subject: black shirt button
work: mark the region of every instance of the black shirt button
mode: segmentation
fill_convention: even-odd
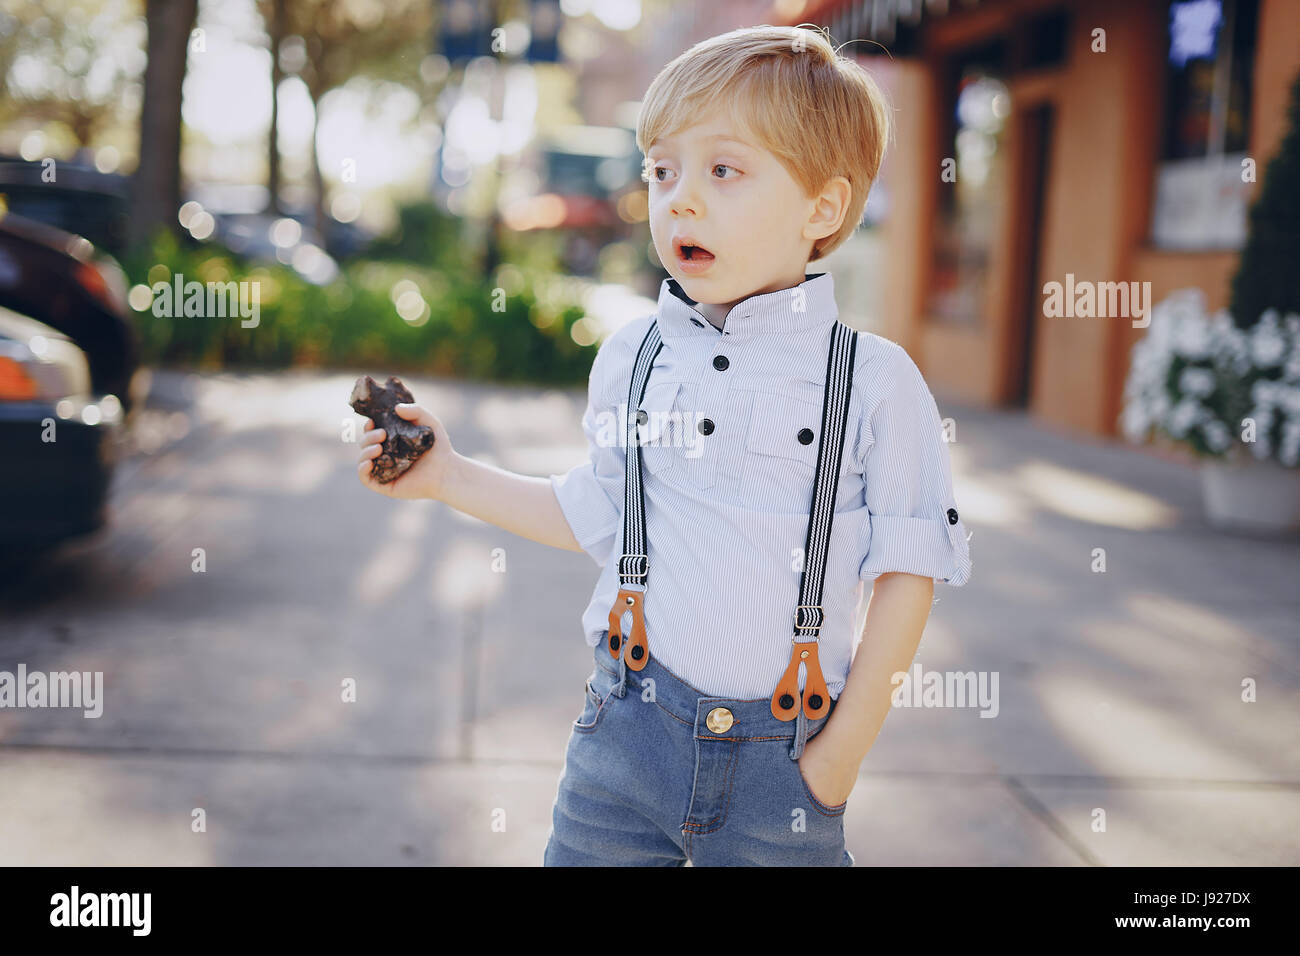
[[[645,425],[648,420],[648,413],[643,409],[638,409],[636,417],[638,424]]]
[[[959,519],[958,512],[954,509],[951,508],[947,510],[947,517],[949,524],[955,525]]]
[[[716,370],[723,371],[729,367],[729,360],[723,355],[714,356],[713,362],[713,366]]]
[[[799,432],[797,437],[801,444],[808,445],[814,440],[814,434],[810,428],[804,428]]]
[[[703,327],[703,323],[696,319],[692,318],[691,320],[693,324],[699,327]]]
[[[711,419],[706,418],[701,420],[698,426],[699,432],[704,435],[710,435],[714,430],[714,424]]]

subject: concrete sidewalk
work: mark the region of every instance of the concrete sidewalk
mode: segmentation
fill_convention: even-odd
[[[433,502],[396,502],[364,491],[355,478],[356,447],[340,440],[354,374],[297,372],[279,375],[157,376],[145,424],[159,445],[132,455],[116,477],[113,527],[5,583],[0,595],[0,669],[103,671],[106,702],[101,719],[61,710],[0,710],[0,864],[540,864],[564,748],[591,663],[578,621],[598,572],[590,557],[533,544]],[[974,709],[894,709],[865,763],[845,817],[849,847],[860,865],[1296,865],[1300,827],[1300,542],[1223,535],[1204,523],[1196,471],[1124,446],[1054,433],[1015,415],[940,406],[958,424],[953,456],[957,500],[972,535],[973,579],[960,590],[942,584],[917,659],[924,670],[985,671],[999,675],[998,716],[986,720]],[[581,391],[486,386],[404,377],[419,400],[441,416],[458,451],[531,475],[561,472],[584,456]],[[1258,702],[1242,702],[1242,681],[1256,682]],[[339,699],[346,680],[356,681],[356,703]],[[192,832],[194,808],[203,808],[206,832]],[[202,547],[207,570],[194,572],[194,549]],[[1103,548],[1106,572],[1092,570]]]

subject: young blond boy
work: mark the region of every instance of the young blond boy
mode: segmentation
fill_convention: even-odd
[[[560,778],[545,859],[547,865],[852,865],[841,820],[860,768],[890,708],[891,675],[909,669],[931,607],[934,578],[962,586],[972,568],[935,401],[913,361],[898,344],[866,332],[856,336],[821,598],[813,644],[790,638],[791,616],[800,600],[816,477],[835,335],[843,339],[829,273],[806,276],[806,266],[842,244],[856,228],[883,156],[889,128],[887,106],[871,77],[811,29],[763,26],[733,31],[701,42],[672,61],[654,80],[643,102],[636,136],[644,152],[653,246],[668,272],[655,314],[631,323],[602,344],[593,363],[583,424],[592,455],[567,473],[543,478],[515,474],[456,454],[441,421],[421,406],[398,406],[404,417],[435,428],[436,446],[397,482],[381,487],[368,474],[384,433],[368,421],[359,473],[363,485],[394,498],[434,498],[526,538],[592,556],[603,569],[582,621],[595,661]],[[627,434],[633,404],[645,540],[640,565],[623,565],[627,536]],[[873,582],[859,648],[851,629],[865,580]],[[639,398],[628,391],[638,355],[650,369]],[[798,695],[773,692],[797,667]],[[621,571],[641,568],[638,588]],[[622,609],[641,597],[640,617]],[[629,651],[638,627],[646,643]]]

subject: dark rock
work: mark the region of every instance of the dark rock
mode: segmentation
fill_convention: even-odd
[[[389,377],[385,385],[380,386],[369,375],[358,379],[348,402],[356,412],[371,419],[376,427],[386,431],[381,453],[372,460],[372,476],[380,484],[390,483],[404,473],[423,454],[434,445],[435,435],[431,427],[417,424],[401,417],[393,410],[397,403],[415,403],[412,394],[397,377]]]

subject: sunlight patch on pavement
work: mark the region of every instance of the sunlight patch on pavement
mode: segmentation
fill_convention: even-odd
[[[190,809],[200,805],[193,794],[210,792],[196,782],[177,782],[187,770],[177,771],[166,780],[140,772],[143,762],[88,760],[83,755],[36,751],[31,753],[11,752],[0,757],[0,775],[7,783],[0,791],[0,864],[39,866],[136,866],[140,865],[209,866],[217,863],[218,841],[190,831]]]
[[[992,474],[987,479],[968,473],[954,479],[954,491],[958,507],[969,531],[974,531],[982,526],[1028,525],[1032,516],[1022,496],[1015,494],[1013,489],[1008,489],[1004,481]]]
[[[448,544],[431,576],[431,599],[440,610],[449,607],[459,609],[488,605],[499,598],[504,590],[506,574],[493,571],[493,547],[481,540],[462,539]],[[520,540],[515,536],[502,533],[501,540]],[[506,552],[509,561],[509,548]]]
[[[1154,497],[1131,489],[1110,480],[1045,462],[1033,462],[1021,466],[1013,475],[1021,487],[1043,507],[1075,520],[1130,530],[1144,530],[1176,527],[1179,513],[1177,509]]]
[[[487,396],[474,403],[474,423],[500,442],[508,443],[516,437],[534,439],[541,433],[569,428],[582,416],[582,408],[578,408],[575,420],[575,403],[568,393],[554,389],[537,391],[502,391]]]
[[[428,531],[434,514],[435,502],[431,499],[403,501],[394,511],[389,520],[390,531],[395,538],[420,540]]]
[[[1156,673],[1131,679],[1132,692],[1117,683],[1114,675],[1099,672],[1089,677],[1076,666],[1069,672],[1044,672],[1032,681],[1037,705],[1049,725],[1041,729],[1070,764],[1086,767],[1099,776],[1122,777],[1218,778],[1228,780],[1260,780],[1272,777],[1269,767],[1243,758],[1239,738],[1241,729],[1240,704],[1235,694],[1225,694],[1218,706],[1210,699],[1193,706],[1178,699],[1177,692],[1161,689]],[[1207,728],[1219,728],[1219,734],[1207,734]],[[1004,711],[1013,705],[1004,699]]]
[[[195,474],[194,489],[204,491],[235,489],[296,496],[310,493],[319,489],[334,470],[337,464],[334,456],[318,448],[298,448],[286,448],[277,454],[251,449],[226,452],[215,460],[207,463]]]
[[[1155,592],[1144,592],[1128,596],[1124,601],[1125,612],[1135,621],[1147,628],[1160,630],[1175,635],[1186,653],[1211,647],[1237,656],[1243,651],[1264,659],[1274,668],[1273,680],[1278,683],[1295,681],[1294,663],[1278,659],[1274,649],[1266,640],[1231,618],[1198,604],[1194,604]],[[1243,661],[1241,666],[1257,665],[1255,661]],[[1253,676],[1253,673],[1241,673],[1240,677]]]
[[[388,600],[404,585],[411,580],[420,557],[422,540],[426,534],[432,515],[431,508],[419,506],[432,505],[432,501],[395,502],[388,518],[388,535],[376,539],[375,550],[357,578],[355,592],[360,603],[373,606]]]

